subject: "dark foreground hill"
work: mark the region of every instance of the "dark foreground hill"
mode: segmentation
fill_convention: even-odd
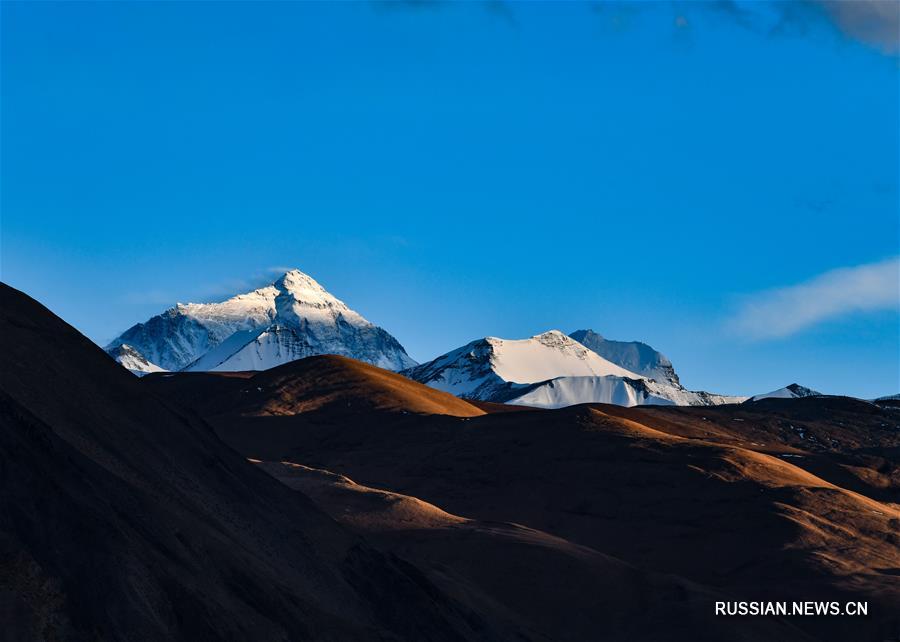
[[[17,640],[410,640],[509,639],[517,634],[515,625],[498,624],[488,608],[474,609],[438,590],[419,570],[403,560],[376,550],[323,513],[313,503],[249,464],[217,438],[207,424],[159,399],[80,334],[23,294],[2,284],[0,291],[0,568],[0,639]]]
[[[591,624],[535,596],[567,594],[540,580],[524,597],[512,588],[526,581],[507,571],[507,582],[491,575],[485,568],[522,568],[527,555],[508,557],[521,537],[561,542],[552,564],[580,590],[603,594],[602,573],[590,574],[559,551],[586,551],[645,574],[644,583],[663,574],[682,583],[682,617],[672,616],[668,600],[657,593],[626,616],[632,620],[654,619],[695,626],[694,638],[791,639],[802,630],[814,639],[894,640],[900,637],[900,514],[898,510],[900,417],[895,409],[842,398],[780,400],[714,408],[637,408],[591,405],[548,411],[496,412],[497,408],[481,405],[483,416],[425,415],[398,400],[375,407],[349,392],[337,403],[290,404],[279,385],[270,389],[282,412],[272,414],[266,381],[273,377],[309,391],[320,367],[329,385],[340,388],[342,361],[321,357],[245,377],[242,386],[258,395],[252,405],[234,404],[235,393],[226,375],[209,375],[199,390],[187,377],[150,375],[141,383],[160,394],[189,403],[214,426],[221,437],[249,458],[300,465],[264,464],[270,473],[306,493],[340,521],[425,568],[468,582],[551,638],[565,627],[568,639],[582,639]],[[787,617],[788,628],[762,634],[747,627],[785,624],[770,618],[689,618],[692,600],[711,606],[711,600],[856,600],[869,602],[868,617]],[[407,520],[424,524],[414,528],[385,528],[385,524]],[[573,597],[567,600],[579,615],[592,610]],[[633,601],[612,597],[607,612]],[[606,566],[606,578],[622,577]],[[668,629],[670,639],[687,634]],[[452,517],[452,525],[432,526]],[[594,624],[611,620],[597,614]]]

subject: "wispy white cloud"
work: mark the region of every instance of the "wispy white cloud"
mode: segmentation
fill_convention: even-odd
[[[785,337],[820,323],[854,313],[900,309],[900,256],[879,262],[832,270],[800,284],[761,292],[751,296],[743,302],[728,323],[730,329],[740,335],[754,339],[768,339]]]
[[[242,293],[251,291],[269,285],[286,272],[296,268],[277,266],[260,269],[246,278],[226,278],[220,281],[200,283],[186,283],[184,288],[169,290],[165,290],[149,288],[129,290],[120,295],[120,302],[129,305],[144,306],[149,305],[172,306],[179,302],[205,302],[216,301]]]
[[[266,269],[266,275],[276,275],[280,276],[287,272],[298,268],[294,267],[284,266],[274,266]]]
[[[215,283],[206,285],[201,290],[207,298],[212,297],[232,296],[236,294],[251,291],[272,284],[275,280],[286,272],[296,268],[279,266],[273,266],[258,271],[246,278],[231,278]]]

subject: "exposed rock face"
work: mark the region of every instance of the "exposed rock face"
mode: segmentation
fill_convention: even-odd
[[[569,336],[611,362],[629,370],[660,382],[667,383],[677,386],[681,385],[678,377],[671,362],[666,356],[644,343],[637,341],[626,342],[609,340],[589,329],[572,332]]]

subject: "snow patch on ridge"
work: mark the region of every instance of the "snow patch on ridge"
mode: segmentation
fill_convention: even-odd
[[[137,376],[140,377],[153,372],[166,372],[168,371],[151,362],[132,346],[125,343],[114,348],[107,350],[108,354],[121,365]]]

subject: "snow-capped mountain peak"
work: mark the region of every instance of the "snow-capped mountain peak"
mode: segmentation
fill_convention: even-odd
[[[532,340],[545,346],[563,351],[570,350],[579,358],[584,359],[590,351],[576,340],[562,332],[554,329],[531,337]]]
[[[112,342],[107,348],[114,348],[125,343],[132,345],[150,361],[168,370],[213,370],[264,369],[303,357],[319,354],[338,354],[355,358],[396,371],[416,364],[390,334],[370,322],[331,294],[312,277],[295,269],[286,272],[270,285],[237,295],[217,303],[180,303],[144,323],[135,325]]]
[[[347,309],[346,305],[328,292],[314,279],[308,275],[296,269],[285,272],[272,286],[282,294],[313,307],[320,307],[333,306]]]
[[[768,398],[783,398],[787,399],[817,396],[822,396],[822,393],[811,389],[796,383],[792,383],[784,387],[767,393],[756,395],[750,398],[750,402]]]
[[[558,407],[576,403],[599,402],[626,405],[651,404],[708,405],[742,402],[746,397],[729,397],[685,390],[680,384],[656,380],[624,368],[599,355],[571,337],[557,330],[552,330],[527,339],[513,340],[490,337],[474,341],[429,362],[402,372],[407,376],[435,388],[470,399],[547,407]]]
[[[407,376],[430,386],[468,398],[491,400],[499,400],[528,385],[563,376],[614,376],[636,379],[644,378],[606,360],[558,330],[552,330],[526,339],[504,339],[496,337],[487,337],[472,342],[422,365],[403,371]]]
[[[372,324],[328,292],[313,278],[297,270],[289,270],[273,284],[278,293],[275,298],[276,315],[285,322],[301,323],[303,319],[318,320],[341,317],[345,321],[356,326],[372,326]]]
[[[576,342],[562,332],[558,330],[553,329],[537,335],[533,335],[532,339],[546,346],[551,347],[564,348],[572,345]]]

